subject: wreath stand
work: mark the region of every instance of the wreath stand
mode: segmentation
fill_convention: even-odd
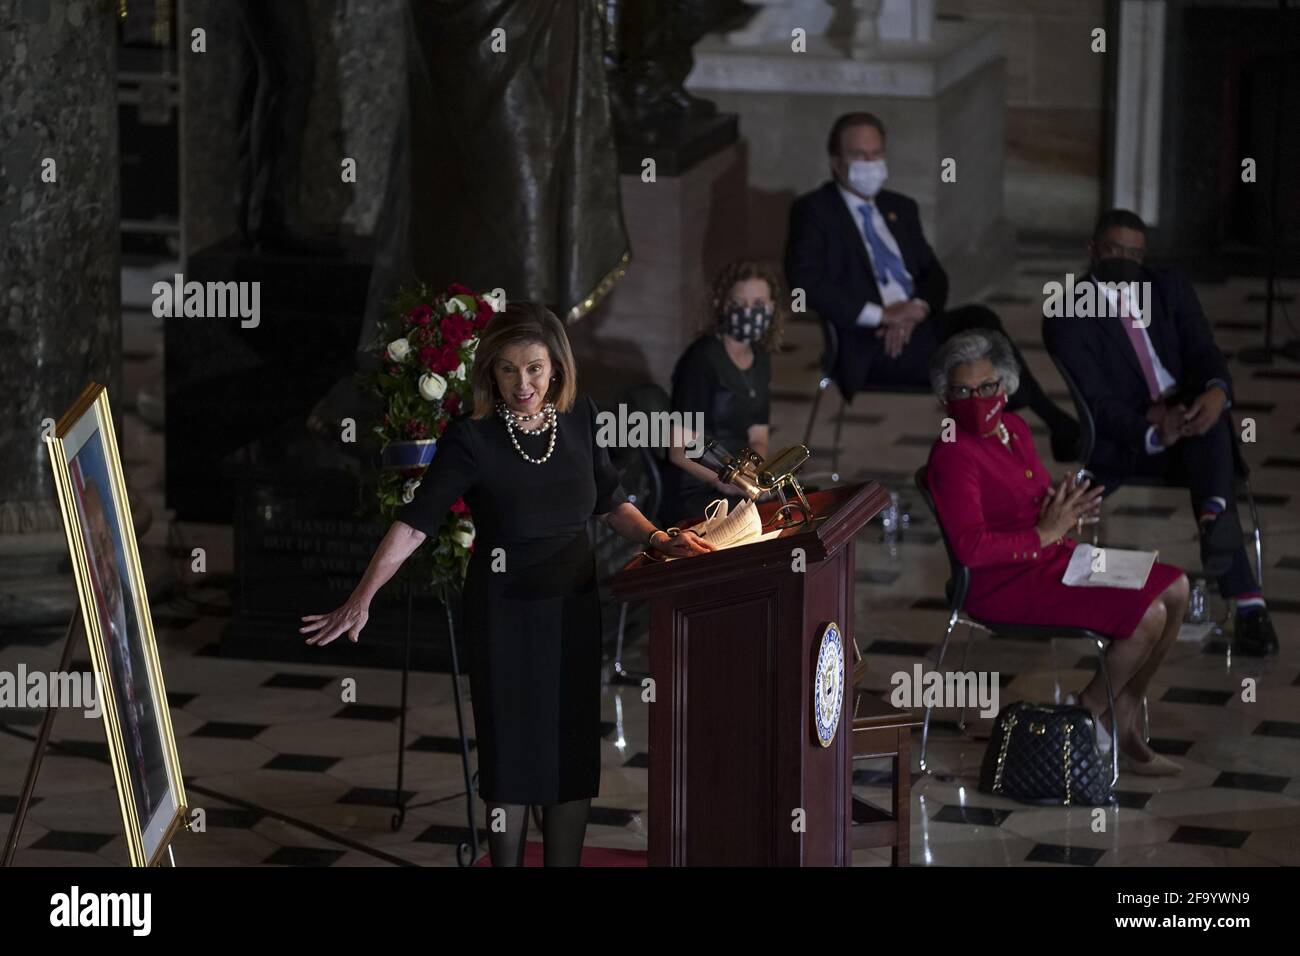
[[[451,589],[444,584],[440,590],[439,598],[445,609],[452,668],[451,677],[465,788],[467,820],[467,840],[457,845],[457,862],[460,867],[471,867],[479,857],[480,838],[474,811],[474,798],[477,791],[477,772],[471,773],[468,742],[460,693],[460,666],[451,603]],[[408,570],[405,575],[406,607],[406,625],[401,680],[399,728],[397,763],[397,779],[394,799],[396,811],[391,818],[391,829],[396,832],[403,826],[408,806],[402,799],[406,745],[406,721],[408,702],[408,686],[413,625],[413,570]],[[439,801],[410,806],[427,806]]]

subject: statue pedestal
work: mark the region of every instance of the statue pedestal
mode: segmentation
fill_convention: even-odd
[[[628,270],[601,305],[568,329],[578,366],[580,387],[602,402],[618,401],[628,386],[652,381],[671,391],[671,372],[677,359],[705,323],[705,300],[709,281],[728,262],[746,253],[746,163],[743,149],[734,142],[677,175],[667,175],[658,160],[655,182],[642,181],[640,160],[620,177],[624,218],[633,254]]]
[[[406,569],[377,594],[362,639],[357,646],[342,638],[324,649],[308,646],[297,632],[302,614],[326,612],[343,604],[359,580],[389,523],[376,515],[358,516],[358,506],[374,500],[373,472],[360,477],[335,468],[302,463],[299,467],[255,466],[242,470],[236,480],[237,502],[234,522],[235,584],[232,593],[233,615],[221,638],[221,657],[276,660],[304,663],[345,663],[349,666],[401,668],[406,632]],[[417,670],[450,671],[445,610],[426,580],[419,580],[413,595],[411,666]]]
[[[867,52],[851,55],[852,38],[809,35],[806,52],[792,52],[789,40],[741,47],[721,37],[708,37],[694,48],[695,67],[686,84],[691,93],[714,101],[719,109],[739,113],[743,136],[748,143],[749,252],[778,260],[783,254],[789,203],[829,178],[825,141],[836,115],[866,109],[882,118],[888,133],[889,187],[917,200],[927,235],[951,277],[951,302],[963,302],[994,283],[1009,256],[1013,232],[1003,217],[1003,182],[1005,71],[998,28],[984,23],[937,21],[931,43],[880,40]],[[957,160],[957,181],[945,183],[940,178],[944,158]]]
[[[234,515],[234,492],[226,472],[239,465],[241,450],[290,423],[303,424],[312,408],[338,379],[352,372],[370,275],[370,241],[349,237],[343,256],[314,258],[251,252],[229,239],[191,255],[183,275],[186,282],[260,282],[260,323],[245,329],[238,318],[175,317],[164,320],[166,384],[166,503],[181,520],[229,523]]]

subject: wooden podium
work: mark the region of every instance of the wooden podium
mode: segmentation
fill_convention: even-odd
[[[788,528],[778,538],[693,557],[658,562],[640,554],[619,572],[613,584],[616,600],[650,600],[650,669],[655,695],[649,718],[649,865],[844,866],[851,864],[851,725],[854,617],[855,535],[888,501],[887,491],[874,482],[838,487],[808,495],[817,520],[810,526]],[[843,636],[843,707],[830,746],[821,745],[814,718],[814,682],[823,630],[834,621]],[[777,507],[775,502],[759,506],[766,527]]]

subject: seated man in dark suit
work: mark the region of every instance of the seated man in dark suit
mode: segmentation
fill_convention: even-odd
[[[833,377],[848,400],[869,384],[929,386],[928,362],[937,345],[959,331],[976,326],[1003,332],[999,317],[988,308],[974,304],[947,310],[948,276],[924,237],[915,200],[881,188],[885,178],[885,130],[879,118],[861,111],[837,118],[827,142],[833,181],[797,199],[792,206],[786,255],[786,274],[792,289],[804,289],[809,306],[838,329],[841,346]],[[1077,423],[1046,396],[1017,351],[1016,358],[1022,370],[1019,389],[1008,399],[1011,410],[1029,406],[1051,429],[1053,455],[1063,461],[1073,456],[1077,443]]]
[[[1173,272],[1144,268],[1146,226],[1136,214],[1116,208],[1101,216],[1089,247],[1091,258],[1088,282],[1114,284],[1094,297],[1096,316],[1064,315],[1043,318],[1043,335],[1048,348],[1069,370],[1093,413],[1097,428],[1096,446],[1088,466],[1109,492],[1131,476],[1162,477],[1189,487],[1200,534],[1202,562],[1207,575],[1217,578],[1222,596],[1236,601],[1235,636],[1239,652],[1261,656],[1276,650],[1278,641],[1246,553],[1235,498],[1235,437],[1228,413],[1233,395],[1230,373],[1189,281]]]

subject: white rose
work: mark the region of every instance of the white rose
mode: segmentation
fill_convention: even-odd
[[[470,547],[475,537],[475,531],[473,525],[462,522],[458,524],[458,530],[453,533],[453,538],[458,544],[467,549]]]
[[[462,381],[466,376],[466,367],[463,361],[461,362],[456,370],[451,373],[452,377]]]
[[[458,296],[448,298],[447,307],[449,313],[458,311],[464,314],[472,314],[470,307]]]
[[[411,347],[409,341],[403,337],[390,342],[387,347],[387,353],[389,358],[396,362],[403,362],[411,352]]]
[[[447,382],[440,374],[429,372],[420,378],[418,385],[421,396],[427,400],[434,401],[441,399],[447,388]]]

